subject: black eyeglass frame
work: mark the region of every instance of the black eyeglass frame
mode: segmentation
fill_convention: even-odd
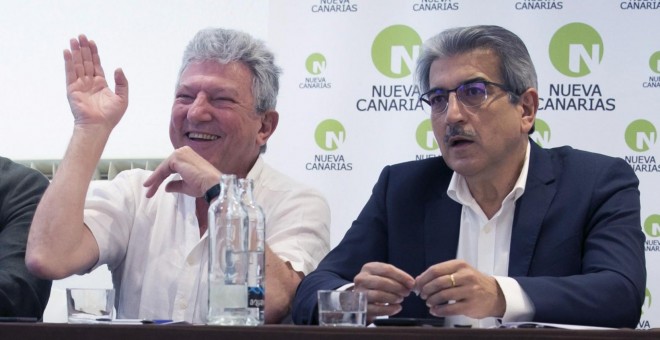
[[[458,95],[457,90],[467,85],[479,83],[486,85],[491,85],[499,88],[504,91],[510,95],[514,95],[516,98],[521,95],[517,93],[504,84],[498,83],[493,82],[481,79],[477,79],[463,83],[455,88],[446,90],[438,88],[434,88],[422,94],[419,99],[428,105],[432,108],[433,107],[428,99],[424,98],[434,92],[440,90],[444,91],[447,95],[447,101],[444,109],[440,111],[435,111],[438,113],[443,113],[447,111],[449,103],[449,95],[452,91],[456,93],[456,97],[461,103],[463,105],[467,107],[475,107],[485,103],[488,98],[489,93],[485,86],[485,95],[484,99],[481,103],[473,105],[468,104],[463,102]]]

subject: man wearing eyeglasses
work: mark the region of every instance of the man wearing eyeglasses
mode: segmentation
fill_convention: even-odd
[[[614,327],[636,327],[640,317],[646,281],[644,238],[640,225],[640,202],[637,178],[629,165],[620,159],[564,147],[544,149],[529,140],[539,103],[535,70],[525,44],[514,34],[498,26],[476,26],[447,30],[428,40],[417,63],[417,78],[422,93],[421,100],[429,105],[433,129],[443,157],[387,166],[382,172],[370,199],[341,242],[299,286],[294,302],[293,316],[296,323],[316,323],[316,291],[320,289],[351,289],[367,292],[369,321],[382,316],[426,318],[445,317],[445,326],[492,327],[499,321],[529,321]]]

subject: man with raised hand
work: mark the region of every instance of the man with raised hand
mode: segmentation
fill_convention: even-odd
[[[114,71],[115,92],[108,88],[96,44],[82,35],[70,41],[70,50],[64,51],[67,93],[74,119],[74,131],[65,155],[52,182],[37,210],[28,243],[27,262],[29,268],[39,276],[56,279],[87,272],[106,263],[112,274],[119,318],[168,319],[198,323],[205,322],[207,309],[208,207],[221,174],[225,173],[254,179],[254,198],[263,208],[267,219],[266,234],[266,287],[265,316],[267,324],[280,322],[288,316],[292,297],[301,278],[312,270],[329,249],[329,208],[324,198],[315,190],[296,182],[268,166],[261,156],[268,140],[277,127],[279,115],[275,109],[280,69],[274,64],[274,56],[261,42],[242,32],[224,29],[205,29],[198,32],[187,46],[177,81],[170,123],[170,139],[175,150],[153,172],[139,169],[124,171],[111,181],[90,182],[109,136],[128,107],[128,82],[121,68]]]

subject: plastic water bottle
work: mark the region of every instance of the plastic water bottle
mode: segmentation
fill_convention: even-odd
[[[208,325],[246,325],[253,324],[249,317],[247,288],[248,270],[248,224],[247,213],[242,204],[235,175],[222,175],[220,182],[221,189],[219,197],[210,205],[208,213],[209,225],[209,270],[208,277],[209,295],[207,321]]]
[[[239,184],[241,188],[242,196],[242,202],[248,217],[248,286],[248,307],[250,317],[248,321],[260,325],[264,324],[265,288],[264,276],[265,266],[265,216],[261,207],[254,201],[253,192],[254,182],[250,179],[240,179]]]

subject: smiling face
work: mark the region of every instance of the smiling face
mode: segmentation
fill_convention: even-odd
[[[455,93],[451,93],[447,110],[442,113],[433,113],[431,119],[435,136],[438,142],[444,159],[451,168],[468,179],[495,180],[503,176],[508,177],[520,171],[524,158],[529,130],[532,126],[536,110],[532,105],[537,95],[535,89],[529,89],[521,95],[520,102],[514,105],[510,102],[508,92],[490,84],[487,88],[488,98],[484,103],[475,107],[467,107],[457,100]],[[453,89],[462,84],[476,80],[483,80],[498,83],[502,82],[499,70],[499,57],[489,50],[477,49],[466,53],[435,60],[431,65],[429,79],[430,88]]]
[[[223,64],[213,61],[204,61],[190,64],[181,75],[172,109],[170,128],[170,138],[174,148],[189,146],[223,173],[234,174],[245,178],[258,156],[260,147],[264,145],[274,130],[277,122],[277,113],[272,111],[259,115],[255,109],[255,103],[252,93],[252,82],[253,76],[250,70],[245,64],[238,62]]]

